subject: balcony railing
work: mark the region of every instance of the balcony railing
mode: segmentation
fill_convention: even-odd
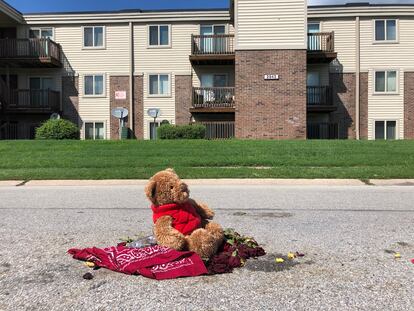
[[[49,39],[0,39],[0,59],[20,59],[31,60],[29,59],[38,60],[52,60],[61,63],[61,49],[60,45]]]
[[[206,139],[230,139],[235,137],[235,122],[233,121],[227,121],[223,122],[201,122],[200,124],[204,125],[206,128]]]
[[[308,51],[311,52],[335,52],[334,41],[334,32],[321,32],[319,33],[308,33],[307,38],[308,36]]]
[[[60,92],[49,90],[23,90],[19,89],[17,90],[11,90],[5,97],[5,109],[14,111],[41,112],[58,112],[60,109]]]
[[[234,108],[234,101],[235,87],[193,87],[193,108]]]
[[[192,35],[192,55],[198,56],[217,55],[231,55],[235,53],[234,46],[234,35],[226,34],[220,35]]]
[[[307,135],[308,139],[339,139],[339,127],[337,123],[312,123],[307,125]]]
[[[331,88],[328,86],[319,86],[315,87],[307,87],[307,105],[310,106],[332,106],[333,104]]]

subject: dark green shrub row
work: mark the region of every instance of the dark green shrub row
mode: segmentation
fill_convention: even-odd
[[[171,125],[161,125],[157,130],[157,134],[159,139],[167,140],[186,139],[205,139],[206,131],[206,127],[202,125],[187,125],[183,126]]]
[[[39,127],[36,130],[36,139],[43,140],[63,140],[67,139],[76,140],[80,139],[80,131],[78,127],[73,123],[67,120],[62,119],[56,120],[51,119],[45,122]]]

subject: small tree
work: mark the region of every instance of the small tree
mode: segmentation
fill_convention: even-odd
[[[36,130],[36,134],[35,138],[39,140],[76,140],[80,139],[80,129],[73,123],[67,120],[62,119],[56,120],[51,119],[45,122],[39,127]]]

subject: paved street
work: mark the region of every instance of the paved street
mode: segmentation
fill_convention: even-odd
[[[115,244],[120,237],[151,232],[151,212],[141,186],[61,187],[0,187],[0,310],[263,310],[414,310],[414,265],[410,261],[414,256],[414,187],[332,186],[270,186],[190,185],[192,197],[208,203],[217,213],[216,220],[224,227],[232,227],[241,233],[251,235],[264,245],[268,255],[258,260],[251,260],[246,267],[236,270],[233,274],[158,282],[137,276],[128,276],[101,269],[93,272],[95,277],[89,281],[83,279],[82,275],[90,270],[81,263],[72,259],[66,252],[70,247],[106,246]],[[305,253],[306,257],[278,266],[273,259],[290,251]],[[401,260],[394,260],[394,251],[401,252]]]

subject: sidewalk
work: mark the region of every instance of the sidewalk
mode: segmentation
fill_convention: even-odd
[[[188,184],[195,185],[235,185],[280,186],[414,186],[414,179],[373,180],[364,181],[356,179],[196,179],[194,180],[185,180]],[[0,187],[25,187],[48,186],[144,186],[149,181],[145,180],[35,180],[31,181],[0,181]]]

